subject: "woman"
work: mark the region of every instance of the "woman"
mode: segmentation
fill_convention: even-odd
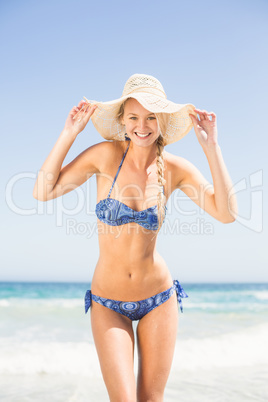
[[[177,280],[173,281],[165,261],[156,250],[156,236],[165,218],[167,200],[175,189],[180,189],[211,216],[224,223],[235,221],[236,205],[235,196],[230,197],[232,185],[217,142],[216,114],[197,109],[191,104],[179,105],[167,100],[162,84],[152,76],[135,74],[126,82],[122,98],[109,102],[83,101],[71,110],[62,133],[42,167],[36,182],[33,195],[39,200],[46,201],[60,196],[81,185],[95,173],[97,177],[97,202],[96,211],[98,222],[100,254],[92,281],[92,288],[86,292],[85,302],[86,312],[91,305],[91,325],[103,376],[111,401],[163,401],[164,390],[170,370],[175,346],[178,322],[178,300],[182,311],[181,297],[188,297]],[[210,167],[214,186],[210,185],[194,165],[182,158],[164,151],[164,146],[180,139],[188,133],[193,126],[198,140],[204,151]],[[84,129],[90,118],[101,135],[108,140],[89,147],[70,163],[62,168],[62,164],[67,153],[79,133]],[[133,368],[134,346],[133,320],[139,320],[137,327],[137,341],[139,362],[138,377],[136,386]]]

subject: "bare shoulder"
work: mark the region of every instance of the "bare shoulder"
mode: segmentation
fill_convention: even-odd
[[[114,142],[104,141],[103,142],[95,144],[89,147],[82,152],[73,160],[62,168],[56,183],[51,191],[45,195],[46,196],[41,199],[47,201],[58,197],[73,190],[77,187],[82,185],[86,181],[95,174],[101,173],[111,165],[111,161],[115,154],[121,155],[117,148],[123,148],[124,145],[120,144],[115,144]]]
[[[164,158],[166,167],[166,171],[168,172],[170,177],[168,178],[171,180],[171,184],[173,189],[179,188],[185,181],[189,175],[193,174],[197,172],[197,168],[190,161],[183,157],[172,154],[166,151],[164,151]]]
[[[93,145],[89,147],[80,154],[77,158],[79,158],[81,163],[86,170],[97,173],[103,172],[114,156],[122,147],[121,141],[104,141]]]
[[[170,167],[175,166],[179,166],[183,165],[183,164],[188,162],[187,159],[184,158],[180,156],[175,155],[165,150],[164,153],[164,158],[167,163]]]

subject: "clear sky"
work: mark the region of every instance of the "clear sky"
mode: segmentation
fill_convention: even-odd
[[[27,1],[11,0],[0,4],[1,70],[0,108],[1,112],[1,180],[3,197],[1,203],[1,265],[0,280],[90,281],[98,258],[98,241],[96,233],[96,218],[93,213],[96,200],[95,177],[76,190],[59,199],[43,203],[33,199],[32,192],[37,173],[58,138],[70,109],[84,97],[105,101],[120,97],[126,80],[134,73],[151,74],[161,81],[169,99],[179,103],[193,103],[196,107],[215,112],[218,120],[219,142],[227,168],[238,192],[239,218],[234,224],[222,224],[203,212],[192,202],[186,201],[181,192],[175,191],[168,203],[168,221],[179,224],[175,234],[162,227],[158,241],[158,250],[166,261],[173,275],[182,282],[268,282],[267,223],[267,212],[264,193],[267,188],[267,138],[268,4],[266,0],[161,1],[72,1],[67,0]],[[208,180],[212,180],[207,160],[193,130],[180,141],[167,147],[169,152],[182,156],[196,165]],[[85,149],[103,140],[90,122],[84,132],[80,133],[63,163],[68,163]]]

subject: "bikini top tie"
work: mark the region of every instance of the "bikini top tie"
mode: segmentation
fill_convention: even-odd
[[[136,211],[129,207],[125,204],[117,200],[109,197],[113,188],[124,160],[130,144],[130,139],[126,150],[124,154],[111,187],[107,198],[99,201],[100,202],[96,205],[95,212],[99,220],[111,226],[118,226],[126,224],[132,222],[134,222],[145,228],[149,230],[158,230],[158,218],[157,213],[158,209],[156,204],[153,206],[141,211]],[[167,207],[165,205],[165,216]],[[163,188],[163,194],[164,192],[164,186]]]

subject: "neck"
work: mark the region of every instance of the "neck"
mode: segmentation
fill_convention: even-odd
[[[155,159],[156,158],[157,148],[156,143],[154,143],[147,147],[141,147],[136,145],[131,141],[130,140],[129,151],[128,149],[129,158],[138,170],[143,170],[148,168]]]

